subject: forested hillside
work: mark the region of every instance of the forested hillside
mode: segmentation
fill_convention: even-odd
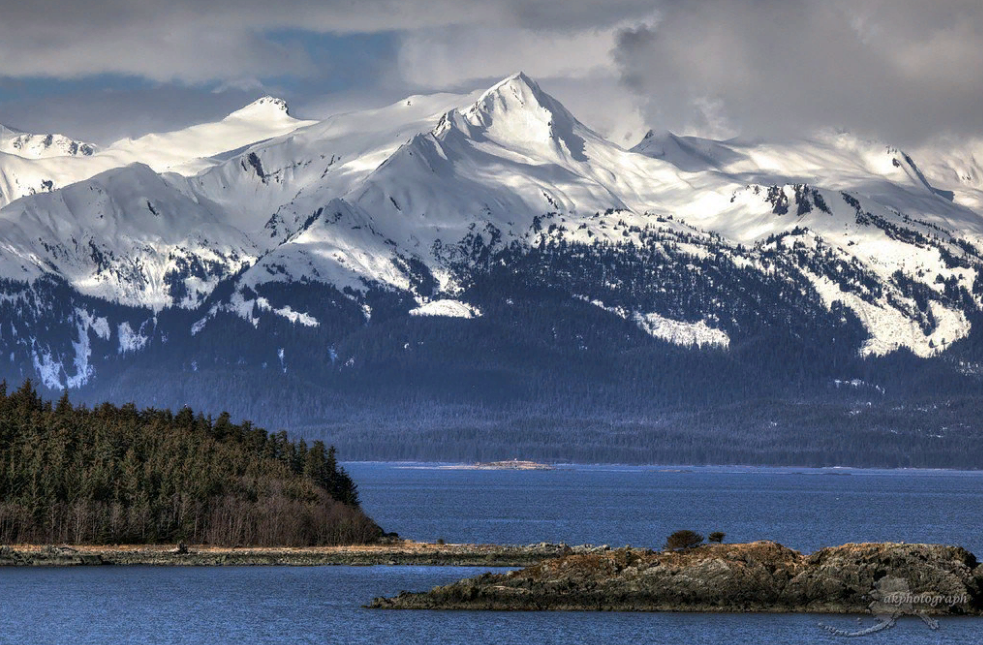
[[[360,510],[356,484],[336,462],[335,450],[319,442],[290,441],[285,432],[271,434],[247,421],[237,425],[224,413],[214,420],[185,408],[178,412],[104,404],[92,409],[73,406],[65,395],[55,404],[42,400],[30,380],[8,396],[6,383],[0,384],[0,543],[172,543],[181,541],[219,545],[300,546],[363,543],[379,537],[381,529]]]

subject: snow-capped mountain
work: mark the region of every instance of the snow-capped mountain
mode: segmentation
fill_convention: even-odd
[[[95,145],[75,140],[60,134],[36,134],[22,133],[0,125],[0,207],[20,197],[49,191],[73,181],[79,170],[99,150]],[[67,176],[70,181],[62,181]]]
[[[320,122],[296,121],[279,99],[264,98],[218,122],[117,143],[88,155],[38,157],[0,154],[0,315],[0,345],[9,377],[35,375],[51,388],[102,388],[118,397],[150,396],[134,375],[151,371],[163,402],[204,395],[175,384],[205,374],[236,374],[248,390],[273,375],[320,383],[336,394],[366,379],[453,379],[450,388],[481,375],[510,373],[534,354],[560,371],[586,360],[622,362],[607,379],[636,381],[658,362],[740,365],[744,394],[764,395],[777,383],[804,391],[818,384],[868,379],[878,357],[913,354],[934,365],[948,355],[953,379],[974,373],[983,289],[983,194],[978,157],[967,151],[904,150],[834,132],[792,142],[715,141],[652,132],[629,151],[593,132],[530,78],[519,73],[480,93],[413,97],[381,109],[337,115]],[[47,172],[51,177],[40,191],[32,183]]]
[[[137,139],[122,139],[103,149],[59,135],[22,134],[4,129],[5,136],[0,141],[0,207],[21,197],[47,192],[82,181],[108,170],[137,163],[147,165],[155,171],[192,175],[219,164],[223,155],[227,156],[249,145],[286,134],[315,122],[293,119],[284,100],[266,96],[216,122],[197,125],[167,133],[146,135]]]
[[[192,126],[182,130],[161,134],[151,134],[135,139],[124,139],[113,143],[105,153],[126,163],[143,162],[158,172],[173,172],[184,175],[193,175],[217,164],[220,158],[261,141],[281,136],[316,122],[295,119],[290,115],[285,101],[274,97],[266,96],[232,113],[218,122]]]
[[[75,140],[60,134],[35,134],[21,133],[4,126],[0,126],[0,152],[19,156],[30,159],[38,159],[59,156],[91,156],[97,152],[98,147],[92,144]]]

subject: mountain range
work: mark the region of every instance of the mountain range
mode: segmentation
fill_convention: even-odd
[[[482,92],[411,97],[387,107],[305,122],[291,117],[284,101],[267,96],[215,123],[98,146],[67,137],[2,130],[0,158],[0,373],[11,383],[28,378],[79,399],[222,411],[336,443],[352,457],[450,459],[524,456],[583,460],[979,466],[980,375],[983,371],[983,146],[970,142],[909,150],[839,132],[812,133],[796,141],[712,140],[653,131],[628,150],[592,131],[523,73]]]

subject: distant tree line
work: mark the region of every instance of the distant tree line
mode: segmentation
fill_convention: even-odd
[[[185,408],[178,412],[103,404],[91,409],[71,404],[66,394],[55,404],[40,397],[30,379],[9,395],[5,381],[0,386],[0,543],[58,543],[95,544],[192,542],[231,546],[295,546],[364,543],[380,536],[380,528],[360,510],[356,485],[337,461],[335,450],[321,443],[290,442],[285,432],[271,434],[247,421],[236,425],[225,412],[214,420]]]

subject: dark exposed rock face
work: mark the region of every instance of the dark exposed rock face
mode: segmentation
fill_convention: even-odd
[[[601,553],[574,554],[544,562],[522,570],[498,575],[487,574],[422,593],[402,593],[394,598],[377,598],[371,603],[373,608],[428,609],[662,611],[867,613],[882,614],[915,613],[962,615],[983,613],[983,571],[972,554],[961,548],[935,545],[875,544],[852,544],[824,549],[806,556],[770,541],[733,545],[709,545],[682,552],[658,552],[624,549]]]

